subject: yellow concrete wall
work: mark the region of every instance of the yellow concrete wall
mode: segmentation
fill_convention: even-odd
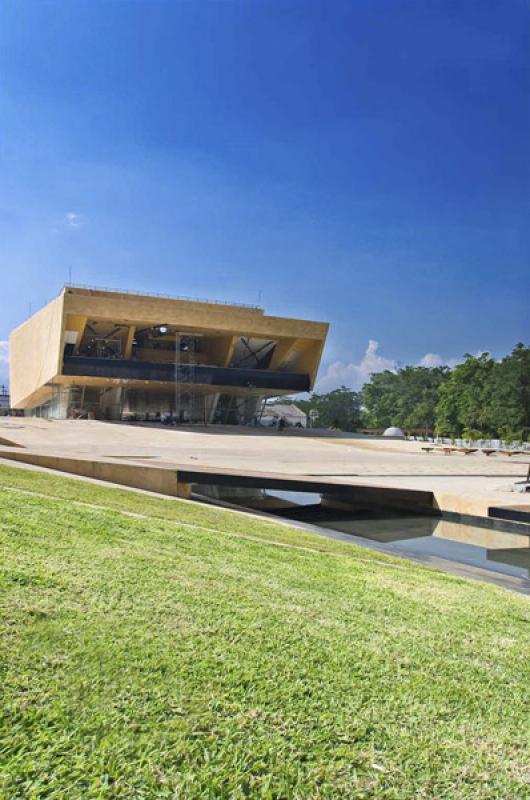
[[[309,373],[312,386],[315,382],[324,346],[325,340],[298,340],[294,348],[299,348],[299,354],[293,364],[292,368],[294,372]]]
[[[62,360],[61,350],[63,310],[63,296],[61,295],[36,313],[11,333],[9,340],[10,364],[10,383],[11,405],[15,408],[27,407],[28,399],[58,374]]]
[[[205,348],[206,354],[205,363],[214,364],[220,366],[227,366],[230,362],[237,340],[237,336],[227,336],[212,338],[206,338],[205,343]]]
[[[274,368],[286,368],[309,373],[311,380],[315,379],[328,329],[327,323],[265,315],[262,309],[249,308],[204,302],[194,302],[172,299],[67,287],[60,296],[12,332],[10,339],[11,364],[10,377],[12,404],[14,408],[31,408],[49,399],[52,390],[45,385],[50,382],[73,384],[80,380],[60,376],[62,369],[63,332],[65,328],[82,332],[87,320],[97,320],[132,326],[123,332],[125,350],[131,349],[134,326],[168,324],[182,331],[199,332],[212,337],[222,337],[215,346],[217,358],[227,364],[237,336],[275,339],[279,341],[278,352],[274,358]],[[292,367],[282,364],[293,350],[301,352]],[[110,380],[104,382],[117,385],[129,385],[128,381]],[[89,380],[81,382],[91,385]]]
[[[182,331],[198,331],[225,337],[224,341],[230,343],[230,336],[250,336],[258,338],[278,339],[277,351],[273,356],[271,368],[285,368],[283,361],[294,352],[298,354],[289,368],[294,371],[309,373],[312,387],[315,381],[329,327],[328,323],[264,315],[263,309],[257,309],[203,302],[194,302],[97,290],[70,288],[65,291],[65,310],[69,313],[83,315],[96,319],[108,319],[118,323],[165,324],[176,326]]]
[[[67,288],[65,292],[65,312],[73,314],[85,315],[94,319],[108,319],[118,323],[140,322],[154,325],[165,323],[179,327],[183,331],[210,331],[221,334],[226,333],[267,338],[286,337],[290,336],[317,339],[325,339],[328,329],[327,323],[264,315],[263,309],[244,308],[236,306],[201,302],[184,301],[173,299],[90,290]]]

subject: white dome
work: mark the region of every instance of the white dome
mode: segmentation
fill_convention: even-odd
[[[401,438],[405,438],[402,430],[398,427],[391,426],[383,432],[383,436],[388,437]]]

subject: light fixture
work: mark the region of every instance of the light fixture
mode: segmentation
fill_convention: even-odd
[[[160,325],[159,327],[159,331],[162,335],[163,334],[167,333],[168,329],[169,328],[165,325]]]

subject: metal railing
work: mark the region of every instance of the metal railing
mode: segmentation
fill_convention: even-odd
[[[241,388],[242,389],[274,389],[301,392],[308,392],[310,381],[309,375],[265,369],[251,369],[165,362],[147,362],[135,360],[104,358],[88,356],[65,356],[62,374],[66,376],[93,377],[113,379],[153,381],[177,384],[176,388],[180,391],[180,384],[190,384]]]
[[[248,304],[228,301],[196,298],[183,296],[175,296],[166,294],[143,291],[141,292],[137,291],[120,289],[73,283],[63,284],[60,292],[34,309],[30,302],[28,313],[24,320],[18,324],[21,325],[28,319],[33,316],[59,297],[62,292],[68,289],[77,289],[124,294],[134,296],[143,296],[205,304],[209,304],[253,310],[264,311],[263,307],[259,305]]]
[[[220,300],[195,298],[197,297],[180,296],[144,291],[137,291],[73,283],[68,283],[63,285],[63,290],[72,289],[80,289],[84,290],[123,294],[137,296],[143,296],[173,300],[206,304],[211,304],[225,306],[230,306],[255,310],[262,310],[262,306],[250,304]]]

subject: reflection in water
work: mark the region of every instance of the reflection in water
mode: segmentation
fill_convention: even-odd
[[[424,520],[423,534],[418,533],[418,521],[411,518],[393,520],[393,532],[387,529],[382,533],[380,529],[382,520],[365,520],[359,524],[354,519],[344,523],[332,523],[327,527],[359,535],[372,540],[392,543],[394,549],[404,553],[430,555],[449,560],[525,578],[530,577],[530,537],[514,534],[495,531],[474,526],[439,521],[433,527],[432,520]],[[414,532],[411,538],[409,526],[412,522]]]
[[[441,520],[437,518],[400,513],[380,508],[366,508],[354,510],[337,510],[321,505],[319,495],[293,492],[266,492],[260,490],[247,493],[246,498],[229,498],[234,502],[291,519],[378,542],[388,544],[398,554],[432,556],[522,578],[530,578],[530,536]]]

